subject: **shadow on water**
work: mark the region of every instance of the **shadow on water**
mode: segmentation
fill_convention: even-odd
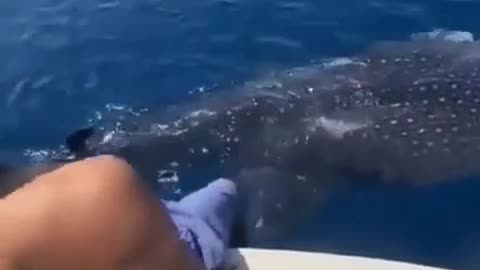
[[[470,176],[442,183],[415,187],[393,185],[373,186],[352,186],[342,191],[330,193],[328,199],[306,220],[276,239],[253,243],[253,247],[291,249],[376,257],[407,261],[441,267],[464,270],[476,270],[479,263],[480,243],[480,218],[477,214],[480,201],[478,194],[480,187],[480,176]],[[165,194],[174,200],[205,185],[217,174],[214,170],[199,172],[192,172],[183,175],[183,180],[176,186],[182,193],[174,194],[167,190]],[[291,213],[293,219],[296,213]]]
[[[373,188],[355,187],[340,193],[334,194],[310,221],[305,223],[287,238],[274,243],[277,247],[340,253],[396,259],[458,269],[476,269],[479,263],[480,247],[478,243],[480,236],[480,218],[477,214],[480,201],[478,194],[480,187],[479,176],[466,178],[430,186],[411,188],[392,186]]]

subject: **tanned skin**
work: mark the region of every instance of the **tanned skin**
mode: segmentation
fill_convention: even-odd
[[[144,188],[131,166],[122,160],[111,156],[103,156],[69,163],[38,176],[32,181],[19,188],[0,200],[0,269],[5,270],[163,270],[204,270],[201,262],[191,254],[184,242],[178,239],[176,228],[169,217],[164,205]]]

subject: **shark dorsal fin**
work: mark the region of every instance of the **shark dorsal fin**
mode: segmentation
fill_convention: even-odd
[[[72,153],[77,155],[86,152],[87,148],[87,140],[93,135],[95,131],[95,127],[89,127],[77,130],[68,136],[65,141],[65,144],[68,150]]]

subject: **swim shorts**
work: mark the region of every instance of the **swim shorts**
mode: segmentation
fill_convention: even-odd
[[[235,217],[238,201],[238,193],[236,185],[232,181],[225,179],[219,179],[209,184],[205,187],[188,195],[178,202],[172,201],[164,201],[172,219],[177,226],[180,239],[187,242],[191,250],[203,260],[207,270],[217,269],[223,266],[226,249],[227,250],[231,235],[231,231]]]

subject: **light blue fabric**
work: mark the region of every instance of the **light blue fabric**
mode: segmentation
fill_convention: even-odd
[[[216,269],[222,266],[224,262],[225,253],[231,236],[231,232],[238,204],[238,191],[236,186],[232,181],[225,179],[218,179],[205,187],[188,195],[178,202],[170,201],[164,201],[172,219],[178,228],[180,238],[188,243],[193,252],[199,256],[204,261],[207,270]]]

